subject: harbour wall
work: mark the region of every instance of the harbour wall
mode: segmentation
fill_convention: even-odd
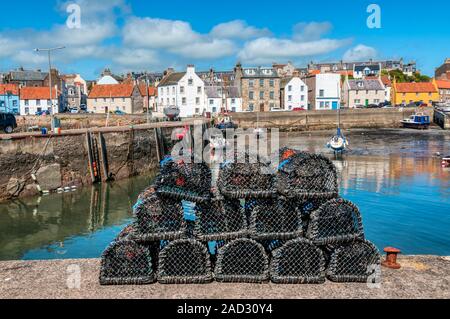
[[[33,196],[45,191],[52,191],[93,184],[95,182],[104,182],[112,180],[119,180],[138,175],[143,175],[153,172],[157,167],[163,152],[161,148],[161,140],[169,144],[173,129],[187,124],[186,123],[161,123],[131,127],[127,126],[112,128],[104,128],[64,131],[59,135],[50,135],[44,136],[39,134],[21,133],[10,135],[3,135],[0,139],[0,201],[21,197]],[[89,134],[92,139],[89,147],[88,138]],[[94,157],[97,152],[97,161]]]
[[[336,128],[338,121],[337,111],[306,111],[304,112],[281,112],[259,113],[237,113],[232,116],[234,122],[242,128],[253,128],[257,125],[262,128],[278,128],[282,131],[304,131],[327,130]],[[405,119],[414,114],[417,110],[413,108],[394,108],[390,109],[345,109],[341,110],[340,115],[341,127],[345,129],[360,128],[394,128],[401,127],[401,120]],[[421,110],[420,111],[429,115],[433,118],[433,108]]]

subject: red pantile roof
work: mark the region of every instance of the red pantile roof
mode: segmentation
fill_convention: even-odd
[[[133,93],[134,89],[134,85],[130,84],[110,84],[108,85],[95,85],[92,89],[89,95],[89,98],[116,98],[131,97]]]
[[[311,75],[316,75],[321,73],[320,70],[310,70],[309,73]]]
[[[442,80],[436,80],[437,87],[440,89],[450,89],[450,81]]]
[[[20,89],[20,99],[23,100],[49,100],[50,98],[50,91],[49,87],[24,87]],[[54,89],[53,88],[52,93],[53,99],[57,99],[59,92],[58,92]]]
[[[438,91],[437,90],[433,83],[429,82],[421,82],[417,83],[397,83],[395,84],[395,88],[397,93],[435,93]]]
[[[12,95],[19,95],[19,89],[17,85],[13,84],[0,84],[0,95],[7,95],[10,91]]]
[[[381,76],[381,80],[384,85],[386,86],[390,86],[391,88],[392,84],[392,81],[388,78],[390,77],[386,75],[382,75],[384,76]]]
[[[157,96],[157,89],[154,87],[148,87],[148,96]],[[145,89],[145,85],[140,85],[139,88],[141,95],[145,97],[146,95],[147,97],[147,93]]]

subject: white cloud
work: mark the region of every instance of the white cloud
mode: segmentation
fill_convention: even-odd
[[[228,56],[232,55],[236,52],[236,48],[233,42],[226,40],[222,40],[214,39],[210,41],[201,42],[197,42],[187,46],[182,46],[178,48],[170,50],[171,52],[176,53],[187,58],[198,59],[214,59]]]
[[[253,26],[249,26],[245,21],[241,20],[235,20],[230,22],[222,23],[217,25],[212,29],[210,33],[213,37],[217,38],[232,39],[246,39],[258,37],[269,36],[272,34],[267,28],[259,29]]]
[[[344,54],[343,59],[345,61],[362,61],[372,59],[376,57],[378,53],[376,49],[374,48],[360,44],[350,49]]]
[[[122,33],[125,44],[139,47],[162,48],[171,48],[186,45],[199,40],[200,36],[199,34],[193,31],[190,24],[183,21],[146,18],[138,18],[134,17],[127,21]]]
[[[324,35],[329,32],[332,28],[332,24],[328,22],[313,22],[309,23],[299,23],[294,26],[293,30],[294,32],[293,39],[297,41],[311,41],[320,39]]]
[[[148,18],[138,18],[134,17],[127,22],[123,31],[124,44],[138,48],[148,48],[154,50],[167,50],[168,52],[192,59],[215,59],[231,55],[236,52],[235,44],[231,40],[223,39],[217,39],[209,35],[199,33],[193,30],[190,24],[187,22],[176,20],[171,20]]]
[[[152,50],[142,49],[123,49],[116,52],[113,58],[112,57],[113,61],[123,66],[133,68],[131,69],[140,68],[144,68],[150,65],[155,65],[159,63],[159,58],[157,52]]]
[[[263,64],[281,60],[294,59],[301,57],[320,55],[333,51],[349,44],[350,41],[346,39],[341,40],[331,39],[324,39],[306,42],[296,41],[292,39],[264,38],[259,38],[245,44],[244,48],[239,52],[239,58],[243,61],[249,63],[258,63]]]

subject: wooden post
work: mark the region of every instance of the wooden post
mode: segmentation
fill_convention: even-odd
[[[93,161],[92,146],[90,132],[87,132],[86,135],[86,144],[88,155],[88,164],[91,176],[91,180],[93,184],[96,182],[95,177],[93,166]]]
[[[108,161],[106,145],[105,140],[103,135],[100,131],[98,134],[98,138],[100,145],[101,150],[100,154],[102,171],[103,181],[105,182],[110,180],[109,171],[109,165]]]

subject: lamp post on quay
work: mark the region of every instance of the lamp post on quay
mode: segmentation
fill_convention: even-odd
[[[55,127],[54,118],[54,111],[52,91],[52,75],[51,54],[53,51],[65,49],[65,45],[60,47],[50,48],[37,48],[33,51],[38,52],[46,52],[48,53],[49,73],[49,79],[50,97],[51,109],[50,107],[51,123],[51,128],[53,132]]]

